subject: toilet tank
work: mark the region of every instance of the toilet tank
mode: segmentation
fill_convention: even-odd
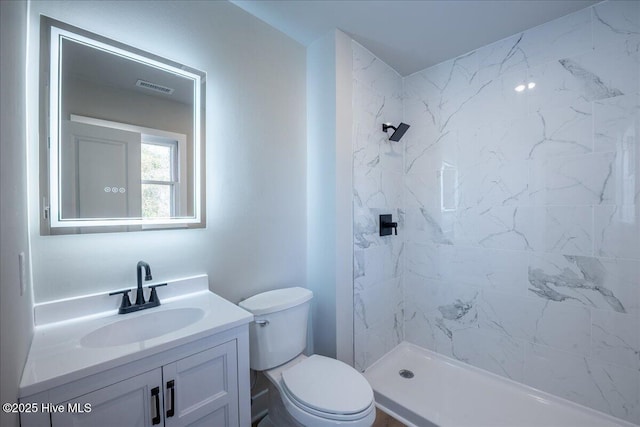
[[[255,320],[249,325],[250,353],[250,368],[259,371],[267,370],[287,362],[302,353],[306,347],[308,315],[311,299],[313,295],[310,290],[299,287],[293,287],[260,293],[240,302],[239,306],[253,314]]]

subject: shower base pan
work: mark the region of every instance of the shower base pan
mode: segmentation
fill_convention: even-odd
[[[592,427],[635,426],[630,423],[527,386],[414,345],[403,342],[368,368],[364,374],[373,388],[378,408],[409,426],[424,427],[460,427],[501,426],[518,427],[569,426]]]

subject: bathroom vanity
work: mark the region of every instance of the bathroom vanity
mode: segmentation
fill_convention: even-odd
[[[251,314],[209,291],[206,275],[171,282],[157,291],[163,303],[159,307],[124,315],[116,315],[119,299],[103,294],[37,305],[35,311],[37,325],[20,387],[21,426],[188,426],[203,425],[226,426],[250,426],[250,416],[248,325],[253,318]]]

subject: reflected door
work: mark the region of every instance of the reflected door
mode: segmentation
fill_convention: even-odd
[[[63,219],[80,218],[118,218],[141,217],[141,183],[140,158],[141,137],[139,133],[69,121],[63,121],[63,139],[61,149],[61,178],[64,191],[61,195],[62,210],[61,215]]]

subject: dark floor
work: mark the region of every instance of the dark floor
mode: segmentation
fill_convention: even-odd
[[[376,415],[376,420],[372,427],[405,427],[407,426],[389,415],[383,412],[378,409]]]

